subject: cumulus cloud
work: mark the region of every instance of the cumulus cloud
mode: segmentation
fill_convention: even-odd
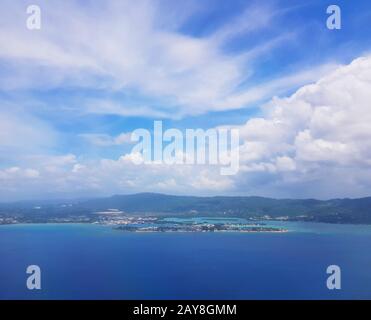
[[[371,57],[364,57],[355,60],[349,65],[340,67],[315,83],[304,86],[291,96],[286,98],[275,98],[264,107],[266,113],[264,118],[252,119],[240,128],[244,140],[241,157],[243,161],[242,171],[251,172],[267,172],[266,179],[260,178],[262,184],[256,187],[264,189],[266,193],[273,192],[272,189],[286,188],[287,195],[293,192],[319,197],[333,196],[368,195],[371,185],[364,182],[364,177],[369,176],[371,149],[370,103],[371,99]],[[248,176],[244,175],[246,181],[240,180],[240,184],[248,184]],[[308,190],[307,183],[311,186],[312,190]],[[328,186],[325,190],[320,186]]]
[[[107,159],[79,162],[73,155],[42,159],[38,157],[38,162],[32,161],[34,168],[23,169],[18,167],[11,167],[0,171],[0,186],[1,200],[35,197],[41,198],[46,196],[59,197],[63,196],[74,197],[84,195],[109,195],[117,193],[127,193],[152,191],[185,194],[191,193],[196,194],[205,193],[205,190],[218,194],[228,190],[232,185],[232,178],[219,175],[219,168],[205,166],[153,164],[139,165],[134,164],[131,156],[123,156],[116,160]]]
[[[371,56],[355,59],[350,65],[343,66],[312,84],[304,86],[288,97],[274,98],[267,104],[263,106],[264,116],[248,120],[244,125],[239,127],[241,139],[240,154],[240,170],[236,176],[221,176],[218,166],[147,164],[135,165],[133,159],[139,155],[129,153],[116,160],[112,159],[90,160],[78,158],[72,154],[61,156],[27,156],[27,165],[22,168],[13,166],[0,171],[0,189],[3,196],[8,195],[17,190],[17,194],[39,188],[41,195],[45,190],[62,193],[69,192],[74,195],[82,193],[97,194],[123,193],[145,191],[155,191],[194,194],[257,194],[271,196],[300,197],[314,197],[321,198],[368,195],[371,187],[371,128],[370,124],[371,78]],[[114,137],[90,137],[104,144],[120,143],[127,139],[125,135]]]

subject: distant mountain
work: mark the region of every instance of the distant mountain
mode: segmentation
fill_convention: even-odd
[[[277,199],[245,196],[239,197],[232,197],[220,196],[212,197],[178,196],[153,193],[142,193],[130,195],[115,195],[111,197],[72,201],[68,200],[64,201],[22,202],[0,205],[0,215],[5,212],[12,212],[20,214],[27,213],[40,216],[49,215],[57,216],[88,215],[100,211],[110,209],[117,209],[129,214],[151,214],[209,216],[261,217],[267,218],[314,221],[322,222],[341,223],[371,224],[371,197],[356,199],[335,199],[326,201],[311,199]]]
[[[180,196],[168,195],[152,193],[142,193],[131,195],[117,195],[107,198],[94,199],[86,201],[80,203],[81,206],[92,210],[97,209],[101,210],[109,208],[115,208],[130,213],[152,213],[175,214],[210,215],[221,215],[250,217],[259,216],[269,216],[274,218],[287,216],[293,219],[332,222],[371,223],[371,197],[356,199],[337,199],[324,201],[312,199],[276,199],[260,197],[228,197],[224,196],[210,197]]]

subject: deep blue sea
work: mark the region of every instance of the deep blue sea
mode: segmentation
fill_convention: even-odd
[[[16,225],[0,226],[0,299],[345,299],[371,299],[371,226],[363,226],[276,222],[275,225],[285,226],[290,232],[284,233],[130,233],[114,230],[108,226],[73,224]],[[35,264],[40,266],[42,273],[42,291],[29,291],[26,287],[26,267]],[[340,266],[342,273],[342,289],[329,291],[326,286],[326,267],[335,264]]]

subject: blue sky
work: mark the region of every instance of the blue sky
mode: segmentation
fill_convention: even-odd
[[[148,191],[188,194],[247,194],[281,197],[354,197],[367,195],[369,187],[364,174],[368,169],[367,154],[357,142],[360,136],[367,137],[367,132],[346,136],[335,134],[342,124],[333,128],[328,123],[325,129],[319,127],[337,113],[345,117],[350,128],[363,128],[362,117],[356,117],[342,104],[348,97],[355,109],[363,112],[367,94],[359,89],[370,84],[367,77],[358,78],[359,70],[366,70],[371,47],[371,4],[367,1],[335,1],[342,11],[342,30],[326,29],[326,9],[332,2],[319,0],[291,1],[208,0],[204,1],[107,1],[101,4],[94,1],[34,1],[41,9],[42,26],[40,30],[27,30],[26,25],[28,1],[6,1],[2,5],[0,44],[0,200],[48,197],[99,195]],[[132,146],[125,137],[137,128],[153,129],[153,120],[163,120],[166,128],[214,128],[220,126],[236,127],[242,129],[242,172],[235,177],[219,177],[213,168],[177,168],[169,175],[169,168],[139,168],[125,163],[124,156],[129,154]],[[288,125],[280,141],[260,136],[278,117]],[[356,77],[359,82],[341,83],[343,98],[333,88],[342,79]],[[311,117],[300,119],[306,111],[299,111],[302,104],[311,105]],[[330,166],[333,185],[324,176]],[[290,114],[299,114],[294,120],[281,109],[290,108]],[[340,187],[338,181],[339,175],[345,177]],[[318,83],[316,90],[307,86]],[[322,153],[333,156],[328,160]]]

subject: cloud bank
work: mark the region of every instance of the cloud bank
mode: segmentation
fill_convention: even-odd
[[[11,166],[0,171],[0,188],[3,198],[12,196],[15,192],[19,195],[39,195],[51,192],[68,195],[79,194],[98,194],[125,193],[143,191],[156,191],[173,193],[216,194],[257,194],[270,196],[295,197],[315,197],[319,198],[364,196],[368,195],[371,188],[371,104],[371,56],[355,59],[351,64],[339,67],[314,83],[302,87],[290,96],[273,98],[270,102],[262,106],[264,116],[250,119],[240,127],[241,137],[240,172],[234,176],[220,176],[218,168],[213,166],[141,165],[133,165],[130,152],[116,160],[108,159],[93,160],[78,158],[72,154],[64,156],[25,156],[22,167]],[[112,138],[93,136],[89,137],[99,144],[112,144],[123,143],[127,140],[125,135]]]

